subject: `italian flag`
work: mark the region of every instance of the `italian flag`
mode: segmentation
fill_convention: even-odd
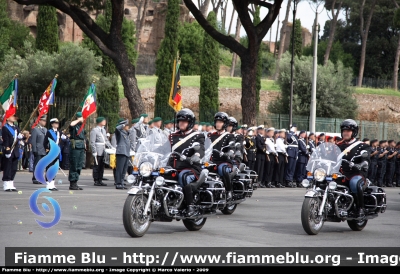
[[[97,107],[96,96],[96,88],[94,84],[91,84],[91,85],[81,104],[82,108],[82,116],[84,120],[83,124],[82,125],[77,134],[79,135],[79,134],[83,129],[87,118],[91,115],[96,112]]]
[[[17,96],[18,84],[17,79],[14,79],[9,85],[2,95],[1,94],[0,100],[5,113],[3,121],[3,125],[4,125],[7,119],[16,113],[17,105]]]

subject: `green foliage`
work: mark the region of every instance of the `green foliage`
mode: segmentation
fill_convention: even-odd
[[[58,52],[59,48],[59,43],[58,28],[56,8],[52,6],[44,5],[39,5],[38,13],[37,18],[37,30],[36,47],[38,50],[45,51],[50,53],[54,52]]]
[[[199,63],[200,65],[203,44],[203,40],[204,30],[196,21],[192,23],[186,23],[180,24],[179,29],[178,47],[182,62],[180,66],[180,70],[182,75],[200,75],[200,68]]]
[[[337,41],[332,44],[331,52],[330,50],[329,60],[336,64],[338,63],[338,61],[342,62],[344,66],[352,69],[352,71],[355,64],[355,60],[354,57],[350,54],[345,52],[342,45],[339,41]],[[319,42],[317,50],[317,56],[318,64],[322,65],[324,60],[324,56],[327,48],[328,40],[324,40],[320,42]],[[314,48],[313,50],[314,45],[313,44],[303,49],[303,55],[308,56],[313,56]]]
[[[134,65],[136,65],[137,59],[138,57],[136,49],[137,40],[136,37],[136,29],[135,24],[133,20],[129,20],[124,17],[123,19],[122,30],[122,40],[126,48],[130,62]]]
[[[60,97],[71,98],[71,94],[75,98],[83,98],[90,84],[94,78],[101,78],[96,85],[99,93],[110,87],[111,83],[107,77],[103,77],[95,70],[101,67],[101,58],[95,56],[93,52],[73,43],[64,43],[60,45],[60,49],[58,53],[50,53],[42,51],[33,52],[29,48],[30,44],[26,43],[28,48],[23,49],[28,53],[25,59],[21,58],[13,48],[5,57],[5,61],[0,64],[0,73],[1,77],[0,82],[1,86],[5,87],[13,77],[16,72],[20,75],[19,88],[19,94],[23,96],[41,96],[55,75],[59,74],[56,92],[56,96]]]
[[[119,93],[118,80],[118,76],[109,76],[111,85],[106,91],[103,87],[101,92],[98,93],[98,103],[97,114],[100,116],[106,117],[108,124],[108,128],[110,133],[114,133],[115,127],[117,126],[117,122],[119,118]]]
[[[300,57],[302,54],[303,49],[302,48],[302,32],[301,21],[300,19],[296,19],[295,21],[294,30],[294,52],[297,57]],[[293,45],[292,40],[293,42],[293,30],[291,33],[289,49],[289,52],[292,53],[292,49]]]
[[[355,92],[350,86],[352,75],[350,68],[345,68],[340,61],[335,65],[330,60],[326,66],[319,65],[317,70],[316,113],[316,117],[337,118],[355,118],[357,113],[357,102],[351,95]],[[293,115],[298,115],[309,116],[310,110],[312,84],[313,66],[313,57],[303,56],[299,58],[295,56],[294,85],[293,108]],[[290,54],[284,53],[282,60],[282,64],[277,82],[281,88],[281,93],[277,100],[271,102],[268,107],[268,110],[273,113],[289,114],[290,90]]]
[[[156,86],[155,103],[155,111],[154,115],[162,118],[163,119],[169,119],[173,116],[174,110],[168,105],[171,87],[172,75],[174,60],[177,57],[178,45],[179,17],[180,11],[179,7],[180,1],[178,0],[170,0],[168,3],[165,27],[165,37],[161,43],[160,49],[159,49],[156,61],[156,74],[158,77]]]
[[[35,38],[31,35],[30,34],[30,29],[27,27],[22,23],[18,21],[11,20],[11,27],[12,31],[10,33],[9,47],[15,49],[17,54],[24,58],[25,57],[24,46],[25,41],[26,41],[30,42],[33,46],[35,43]]]
[[[400,28],[400,8],[397,8],[395,11],[394,17],[393,19],[393,23],[394,27],[399,28]]]
[[[260,94],[261,86],[262,66],[262,51],[261,47],[260,47],[258,55],[258,61],[256,75],[256,115],[260,114],[259,113]],[[257,5],[255,10],[254,19],[253,21],[254,25],[258,25],[260,22],[261,21],[260,16],[260,6]]]
[[[218,42],[211,37],[208,33],[204,32],[203,45],[202,55],[200,65],[200,70],[201,74],[200,79],[200,93],[199,97],[200,121],[212,121],[215,114],[218,110],[219,106],[218,90],[219,76],[219,57],[218,59],[219,47]],[[212,27],[216,27],[216,15],[212,10],[208,15],[207,19]]]
[[[218,56],[220,61],[220,64],[223,65],[230,67],[232,64],[232,52],[230,50],[226,49],[220,47],[219,54]]]
[[[0,0],[0,62],[4,60],[4,55],[8,52],[9,48],[10,35],[11,29],[11,21],[8,17],[7,10],[7,0]]]

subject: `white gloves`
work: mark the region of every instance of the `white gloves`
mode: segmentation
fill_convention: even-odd
[[[284,145],[285,149],[289,146],[288,145]]]
[[[142,117],[144,116],[140,117],[138,124],[139,122],[139,124],[143,123],[144,117]]]
[[[93,157],[96,157],[97,155],[97,153],[92,153]]]
[[[11,154],[5,154],[6,158],[10,158],[11,156]]]
[[[64,141],[67,137],[63,134],[61,136],[62,141],[63,139]]]
[[[18,139],[20,139],[20,140],[24,138],[22,137],[24,137],[22,133],[19,133],[18,135]]]
[[[305,147],[308,149],[311,147],[308,145]]]
[[[130,156],[134,156],[135,154],[135,152],[134,151],[130,151]]]

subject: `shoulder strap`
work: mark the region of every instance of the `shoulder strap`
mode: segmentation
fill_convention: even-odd
[[[228,134],[228,132],[225,132],[219,137],[211,144],[211,148],[219,142],[224,136]]]
[[[194,136],[200,133],[198,132],[194,132],[188,135],[188,136],[181,140],[172,147],[172,151],[174,151],[184,143]]]
[[[349,152],[355,147],[361,143],[362,143],[361,141],[357,141],[351,145],[344,150],[339,156],[341,156],[345,155]]]

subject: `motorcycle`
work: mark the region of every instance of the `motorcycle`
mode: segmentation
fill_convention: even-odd
[[[347,221],[348,226],[354,231],[360,231],[364,229],[369,219],[376,218],[379,213],[384,213],[387,206],[386,194],[382,188],[370,185],[369,181],[363,186],[364,194],[364,205],[365,217],[358,217],[353,197],[343,175],[339,172],[342,162],[347,162],[350,166],[354,166],[354,159],[361,157],[368,157],[368,151],[361,151],[360,155],[353,157],[350,162],[342,158],[345,152],[341,152],[340,148],[332,143],[323,143],[316,148],[309,159],[307,166],[307,179],[302,180],[302,185],[306,188],[306,192],[301,211],[301,220],[303,228],[308,235],[317,235],[322,229],[324,222],[342,222]],[[363,165],[359,168],[369,168]]]
[[[163,145],[155,145],[151,140],[151,134],[148,140],[143,140],[138,149],[133,161],[133,173],[127,177],[127,182],[133,186],[127,191],[128,195],[123,208],[123,222],[126,232],[132,237],[140,237],[144,236],[153,221],[159,221],[164,222],[181,221],[189,231],[198,231],[203,227],[208,217],[216,215],[216,210],[224,208],[226,203],[226,193],[222,183],[208,178],[208,171],[203,169],[197,181],[192,183],[197,185],[197,191],[194,192],[194,200],[197,210],[196,214],[190,217],[185,217],[186,207],[183,202],[184,196],[182,189],[178,181],[178,171],[171,167],[167,166],[168,160],[174,154],[179,156],[183,160],[188,160],[191,164],[201,160],[195,155],[189,158],[181,154],[175,152],[171,153],[170,143],[167,142]],[[194,143],[189,149],[199,150],[200,144],[198,143]]]
[[[232,198],[228,201],[226,203],[225,207],[219,210],[226,215],[231,215],[236,209],[238,204],[246,200],[246,197],[251,197],[253,192],[253,185],[254,179],[250,176],[252,176],[251,171],[246,171],[246,165],[242,163],[239,167],[233,166],[231,172],[227,175],[232,184]],[[209,177],[216,181],[220,182],[224,187],[223,179],[218,173],[218,165],[210,160],[212,152],[220,153],[221,157],[226,153],[233,159],[235,157],[235,153],[232,149],[239,148],[240,144],[232,141],[226,146],[221,148],[221,150],[211,149],[213,147],[205,145],[206,151],[204,158],[202,159],[203,169],[209,170]],[[229,150],[227,153],[223,151]]]

